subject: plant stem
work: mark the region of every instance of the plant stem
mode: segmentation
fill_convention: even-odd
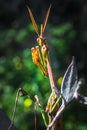
[[[54,86],[57,87],[55,83],[53,74],[51,65],[49,59],[47,57],[47,68],[49,79],[50,81],[51,89],[52,91]],[[56,122],[55,125],[50,129],[53,130],[62,130],[62,122],[60,117]],[[53,113],[50,117],[49,115],[49,120],[52,121],[54,116]],[[58,94],[57,96],[59,96]]]

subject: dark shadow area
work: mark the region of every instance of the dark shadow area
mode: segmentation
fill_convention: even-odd
[[[1,110],[0,111],[0,129],[3,130],[8,130],[8,128],[11,122],[10,120],[5,113]],[[14,126],[11,126],[13,127],[9,130],[16,130]]]

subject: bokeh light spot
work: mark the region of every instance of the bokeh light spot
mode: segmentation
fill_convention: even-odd
[[[30,107],[32,104],[32,100],[30,99],[25,99],[24,104],[25,107]]]
[[[60,87],[63,79],[63,78],[64,77],[59,77],[57,81],[57,82]]]

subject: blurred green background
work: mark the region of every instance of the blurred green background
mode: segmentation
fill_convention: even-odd
[[[42,76],[41,72],[36,65],[33,64],[30,51],[31,47],[36,46],[36,40],[37,36],[31,23],[26,6],[26,3],[30,7],[33,13],[39,26],[44,20],[46,11],[51,3],[52,5],[51,11],[47,27],[44,34],[47,39],[48,44],[50,49],[50,57],[56,81],[56,83],[60,86],[61,79],[63,75],[71,61],[73,55],[75,56],[78,69],[78,78],[82,78],[86,81],[87,77],[87,0],[63,0],[59,1],[53,0],[43,0],[45,1],[37,0],[28,0],[24,1],[18,0],[1,0],[0,3],[0,109],[4,110],[4,111],[8,116],[11,120],[16,94],[18,87],[22,87],[33,99],[34,95],[38,95],[44,108],[45,108],[47,100],[50,94],[50,89],[49,80],[45,77]],[[68,108],[64,111],[63,116],[63,124],[64,130],[87,130],[87,106],[82,105],[75,102]],[[25,97],[19,97],[19,100],[15,120],[15,125],[18,130],[25,130],[34,129],[34,106],[33,102]],[[39,111],[37,111],[37,129],[41,129],[44,130],[45,128]],[[85,82],[81,89],[81,93],[87,96],[87,86]]]

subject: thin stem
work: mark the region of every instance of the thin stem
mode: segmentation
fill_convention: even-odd
[[[14,109],[11,122],[9,127],[8,130],[10,130],[14,122],[15,115],[16,111],[17,104],[18,102],[18,98],[20,90],[20,87],[17,92],[15,102]]]
[[[47,130],[50,130],[51,129],[51,130],[54,130],[55,129],[55,130],[62,130],[62,121],[61,121],[61,118],[57,119],[57,122],[56,122],[56,117],[53,119],[53,117],[51,116],[49,117],[49,120],[53,121],[51,123],[50,126],[48,125]],[[57,87],[54,80],[54,76],[53,76],[52,68],[49,59],[47,58],[47,71],[48,71],[48,76],[49,76],[50,84],[51,85],[51,89],[53,91],[54,90],[54,87]],[[56,124],[54,125],[54,123]],[[59,95],[56,95],[59,96]],[[59,98],[59,99],[61,99]],[[55,93],[56,94],[56,93]],[[58,100],[59,101],[59,100]],[[53,110],[53,109],[52,109]],[[55,122],[56,122],[56,123]],[[54,126],[53,126],[54,125]]]

